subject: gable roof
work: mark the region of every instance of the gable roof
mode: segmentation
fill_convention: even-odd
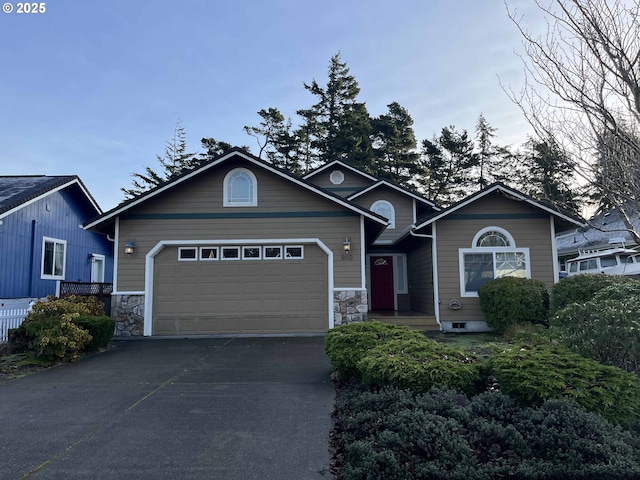
[[[61,176],[30,175],[26,176],[0,176],[0,218],[5,217],[22,208],[44,197],[53,193],[70,187],[76,185],[82,193],[89,205],[95,210],[94,214],[101,214],[102,210],[81,181],[78,176]]]
[[[534,207],[542,210],[553,216],[566,222],[580,226],[584,226],[586,222],[568,214],[562,212],[552,206],[526,195],[499,182],[496,182],[456,203],[423,219],[415,228],[415,230],[422,228],[450,215],[455,212],[488,195],[495,192],[500,192],[507,197],[517,201],[522,201]]]
[[[434,203],[414,192],[398,185],[390,182],[386,180],[379,180],[374,184],[364,188],[358,191],[347,197],[350,201],[370,191],[382,186],[386,186],[410,197],[427,205],[437,211],[442,209],[438,207]]]
[[[339,160],[334,160],[306,174],[302,178],[306,180],[313,176],[322,172],[325,170],[335,166],[339,166],[349,170],[356,174],[374,182],[378,181],[378,179],[367,173],[343,162]]]
[[[109,211],[85,223],[83,228],[90,229],[109,222],[128,210],[145,202],[208,170],[221,164],[235,157],[239,157],[282,178],[332,201],[384,227],[389,223],[385,218],[335,194],[275,166],[253,155],[238,147],[234,147],[227,153],[204,163],[200,166],[179,176],[173,178],[156,187],[122,203]]]

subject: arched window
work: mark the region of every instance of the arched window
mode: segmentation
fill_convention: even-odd
[[[395,229],[395,210],[392,204],[385,200],[378,200],[371,205],[370,210],[388,219],[389,223],[387,227],[389,229]]]
[[[237,168],[232,170],[225,176],[223,184],[223,206],[257,206],[257,181],[255,175],[249,170],[242,168]]]
[[[477,232],[474,237],[470,248],[459,249],[460,263],[460,284],[462,296],[477,296],[478,289],[487,282],[496,278],[507,276],[530,278],[529,248],[517,248],[513,236],[503,228],[493,226],[484,228]]]

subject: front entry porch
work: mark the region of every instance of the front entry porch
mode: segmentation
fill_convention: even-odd
[[[414,330],[427,331],[439,331],[440,327],[434,315],[429,315],[424,313],[411,311],[397,311],[373,310],[368,313],[368,320],[374,320],[395,325],[407,326]]]

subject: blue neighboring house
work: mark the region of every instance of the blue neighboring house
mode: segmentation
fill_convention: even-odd
[[[113,282],[113,242],[105,235],[83,229],[81,224],[103,212],[78,176],[0,176],[0,299],[41,298],[57,293],[58,281],[85,282]]]

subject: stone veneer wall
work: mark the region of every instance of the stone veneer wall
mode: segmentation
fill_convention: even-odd
[[[144,333],[144,309],[145,297],[142,293],[141,295],[112,295],[112,302],[111,311],[112,317],[115,322],[115,336],[142,336]]]
[[[334,325],[337,326],[349,323],[367,321],[368,299],[366,290],[334,290]]]

